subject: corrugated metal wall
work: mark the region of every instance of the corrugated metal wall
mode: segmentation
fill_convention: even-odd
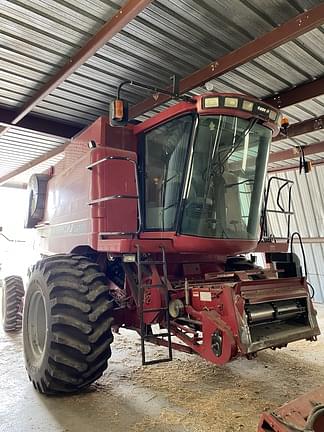
[[[294,181],[292,191],[292,207],[295,214],[291,220],[291,232],[298,231],[303,238],[309,281],[315,289],[315,301],[324,303],[324,164],[313,168],[311,172],[306,175],[303,173],[301,174],[296,170],[278,174],[278,177]],[[283,215],[272,213],[269,217],[272,233],[278,238],[287,236],[287,217]],[[269,203],[272,209],[276,208],[276,204],[278,188],[278,182],[274,182],[271,192]],[[293,250],[297,253],[302,263],[302,255],[297,237],[294,241]],[[280,202],[287,210],[288,196],[288,192],[283,190]]]

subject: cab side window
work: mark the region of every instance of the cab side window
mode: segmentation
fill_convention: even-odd
[[[193,118],[191,114],[186,116],[172,120],[148,132],[145,136],[145,228],[149,230],[153,229],[166,231],[174,229],[176,216],[180,199],[181,184],[182,184],[186,158],[190,137]]]

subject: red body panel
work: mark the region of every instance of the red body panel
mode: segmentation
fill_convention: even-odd
[[[90,163],[90,152],[87,153],[59,175],[53,177],[48,183],[46,209],[44,221],[38,229],[40,234],[40,246],[43,254],[69,252],[77,245],[90,245],[92,241],[93,229],[93,224],[91,214],[91,209],[88,204],[90,191],[91,179],[91,173],[84,168]]]
[[[114,232],[136,233],[137,229],[137,199],[129,198],[113,198],[120,195],[122,196],[137,197],[134,165],[126,160],[108,159],[99,164],[94,166],[91,170],[91,182],[90,201],[95,229],[92,247],[98,251],[98,241],[101,233]],[[99,147],[91,151],[90,164],[111,157],[124,157],[136,161],[137,155],[133,152],[108,147],[104,148]],[[105,201],[91,203],[101,199]],[[113,199],[104,200],[110,197]],[[123,181],[121,181],[121,172],[122,176]]]
[[[116,232],[136,233],[138,221],[137,203],[135,199],[117,199],[89,205],[91,201],[115,195],[124,195],[137,196],[133,164],[126,161],[116,160],[108,160],[87,170],[89,165],[108,156],[128,157],[136,162],[137,153],[125,150],[120,148],[135,148],[135,138],[131,128],[110,128],[107,118],[101,117],[92,125],[75,138],[66,150],[65,159],[56,166],[53,178],[49,181],[45,216],[44,221],[45,227],[40,227],[41,238],[40,247],[44,253],[66,253],[81,245],[87,245],[98,251],[114,253],[135,252],[138,244],[143,252],[159,252],[162,245],[168,253],[210,253],[225,257],[232,254],[245,253],[256,249],[257,241],[225,239],[212,239],[182,235],[178,235],[174,232],[142,232],[139,236],[131,235],[103,237],[99,233]],[[87,146],[92,137],[98,146],[91,150]],[[182,103],[185,110],[194,108],[191,104]],[[80,148],[84,155],[80,157],[76,150]],[[171,110],[168,117],[173,115]],[[141,131],[138,125],[137,132]]]
[[[263,413],[259,421],[258,432],[290,432],[303,431],[324,432],[324,387],[320,387],[294,400],[285,404],[281,407],[272,412]],[[312,423],[312,428],[305,427]]]
[[[136,195],[134,172],[134,167],[126,161],[120,160],[108,160],[102,164],[96,166],[91,170],[87,169],[89,165],[103,158],[111,156],[128,157],[136,160],[136,154],[125,150],[103,147],[97,147],[87,153],[61,174],[53,177],[48,183],[48,187],[45,220],[39,229],[41,233],[41,247],[45,253],[52,253],[69,252],[77,246],[88,245],[94,249],[98,248],[99,233],[108,231],[137,232],[137,200],[116,199],[91,204],[92,200],[118,195]],[[120,172],[125,174],[126,181],[120,182]],[[110,165],[108,170],[106,165]]]
[[[154,237],[147,233],[141,235],[135,239],[125,239],[116,241],[112,239],[106,240],[99,240],[98,245],[98,250],[114,253],[119,253],[136,252],[138,246],[140,246],[142,252],[160,252],[162,245],[167,253],[205,253],[216,254],[224,260],[226,256],[241,253],[246,253],[255,249],[256,241],[249,241],[239,240],[231,241],[227,239],[205,239],[198,237],[182,235],[178,235],[174,232],[166,233]]]

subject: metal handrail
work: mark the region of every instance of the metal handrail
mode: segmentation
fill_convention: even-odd
[[[88,203],[89,205],[93,205],[98,203],[112,200],[117,199],[122,199],[120,198],[127,199],[138,199],[138,196],[136,195],[110,195],[112,196],[108,196],[100,198],[93,200]]]
[[[128,157],[116,156],[108,156],[106,157],[101,159],[87,166],[87,169],[92,170],[92,168],[106,161],[111,160],[118,160],[129,161],[135,164],[137,168],[137,162],[134,160]]]
[[[89,205],[94,205],[99,203],[116,199],[137,199],[138,217],[138,227],[136,231],[131,233],[116,232],[112,232],[100,233],[106,235],[138,235],[141,230],[142,226],[141,205],[140,206],[139,193],[138,168],[137,161],[134,160],[128,157],[118,156],[108,156],[101,159],[87,166],[87,169],[91,170],[97,166],[105,162],[110,161],[126,161],[132,163],[134,167],[136,192],[136,195],[126,195],[118,194],[104,197],[93,200],[89,202]]]
[[[104,237],[113,236],[130,236],[136,234],[133,232],[127,232],[119,231],[121,232],[114,231],[110,231],[112,232],[100,232],[99,235],[103,241],[104,239],[105,241]]]
[[[291,192],[294,181],[290,180],[284,178],[273,176],[268,181],[267,189],[266,190],[264,200],[264,206],[263,211],[261,217],[261,228],[259,240],[259,244],[262,241],[264,234],[267,230],[267,220],[266,213],[273,213],[284,214],[288,216],[287,225],[287,243],[289,242],[290,234],[290,230],[291,216],[295,214],[291,210]],[[269,199],[270,189],[271,184],[274,179],[280,182],[284,182],[279,188],[277,194],[276,202],[280,210],[270,209],[267,208]],[[288,186],[288,210],[285,210],[284,208],[280,203],[280,199],[283,189]]]

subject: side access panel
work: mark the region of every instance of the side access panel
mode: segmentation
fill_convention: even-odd
[[[76,246],[87,245],[97,250],[100,233],[109,232],[137,232],[137,198],[128,199],[118,198],[119,195],[126,195],[137,196],[135,177],[136,170],[133,165],[126,160],[110,159],[108,158],[130,158],[136,162],[136,154],[132,152],[108,147],[97,147],[89,151],[64,171],[53,176],[48,183],[45,214],[44,219],[38,227],[40,249],[44,254],[63,253],[71,252]],[[94,163],[103,159],[105,160],[89,169]]]
[[[91,235],[92,230],[91,217],[91,209],[88,204],[89,200],[91,180],[91,174],[86,168],[90,161],[90,150],[85,155],[80,158],[67,169],[53,176],[49,181],[47,187],[47,193],[44,219],[37,228],[39,236],[39,244],[41,252],[45,254],[62,253],[69,253],[76,245],[91,245],[92,240]]]
[[[100,240],[107,238],[118,241],[120,239],[134,235],[138,229],[138,201],[137,178],[137,158],[136,153],[119,149],[107,148],[97,148],[91,152],[91,162],[88,168],[91,173],[90,205],[94,231],[93,246],[95,249],[99,249]]]

